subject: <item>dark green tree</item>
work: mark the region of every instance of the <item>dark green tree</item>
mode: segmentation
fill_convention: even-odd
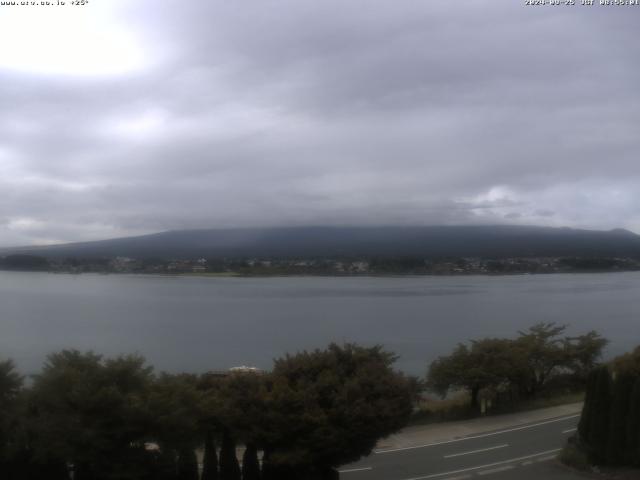
[[[526,331],[521,331],[515,343],[516,348],[520,351],[522,358],[526,359],[526,374],[522,378],[520,388],[521,392],[530,397],[536,396],[555,372],[569,363],[571,359],[566,348],[566,342],[560,336],[567,328],[563,325],[559,326],[552,322],[547,323],[541,322],[531,327]]]
[[[470,347],[460,343],[451,355],[440,357],[431,364],[427,377],[427,385],[433,390],[445,396],[452,388],[464,389],[469,392],[471,400],[471,407],[475,409],[479,408],[479,394],[482,389],[489,388],[495,388],[512,380],[516,380],[524,375],[526,366],[524,358],[519,350],[515,348],[512,340],[488,338],[480,340],[472,341]]]
[[[159,451],[155,471],[155,478],[159,480],[179,480],[178,469],[178,458],[175,450],[165,447]]]
[[[635,378],[628,374],[622,373],[617,375],[613,384],[612,392],[611,409],[609,416],[609,427],[606,456],[608,465],[624,465],[626,458],[626,449],[628,440],[627,435],[627,424],[630,411],[630,403],[629,401],[634,384]]]
[[[8,479],[18,478],[19,471],[25,468],[26,453],[19,440],[20,430],[23,426],[23,420],[20,409],[20,396],[23,385],[23,378],[16,372],[14,363],[10,360],[0,362],[0,472],[4,472]]]
[[[640,346],[637,346],[632,352],[616,357],[613,362],[613,367],[615,371],[619,372],[623,372],[636,377],[640,377]]]
[[[567,360],[566,367],[576,376],[580,379],[585,380],[589,374],[597,365],[602,355],[603,350],[609,342],[605,339],[596,331],[591,331],[586,334],[575,337],[566,337],[563,341],[563,347],[567,355]]]
[[[301,478],[306,478],[314,472],[323,472],[356,460],[370,453],[378,440],[402,428],[408,420],[412,410],[412,390],[407,378],[391,369],[396,357],[379,347],[365,348],[350,344],[340,345],[332,344],[327,349],[290,355],[276,360],[272,374],[262,423],[265,434],[264,448],[268,451],[269,468],[284,476],[294,471]]]
[[[218,460],[214,435],[210,430],[207,430],[205,436],[202,479],[200,480],[218,480]]]
[[[595,414],[593,410],[594,406],[596,385],[599,372],[598,370],[592,370],[588,376],[587,381],[587,385],[584,402],[578,428],[578,433],[579,437],[583,443],[588,444],[591,434],[590,430],[592,423],[592,416]]]
[[[228,429],[224,429],[220,454],[220,474],[219,476],[220,480],[241,480],[241,472],[236,453],[236,443]]]
[[[243,455],[242,470],[242,480],[260,480],[260,464],[259,464],[257,447],[251,443],[246,445],[245,451]]]
[[[177,464],[177,475],[179,480],[197,480],[199,479],[197,458],[194,450],[184,446],[179,452]]]
[[[162,373],[150,384],[145,407],[149,418],[148,429],[149,435],[159,444],[162,454],[162,464],[163,474],[171,478],[175,475],[180,476],[181,470],[178,464],[183,459],[189,459],[183,455],[201,445],[202,435],[199,422],[202,416],[202,396],[197,387],[198,376],[187,374],[174,374]]]
[[[628,416],[627,423],[627,431],[626,460],[627,464],[640,467],[640,376],[637,376],[629,398]]]
[[[593,400],[591,413],[589,431],[587,442],[589,449],[589,455],[592,461],[598,464],[604,464],[606,460],[607,443],[609,439],[609,423],[611,407],[612,381],[608,367],[603,366],[598,369],[598,371],[594,386]]]
[[[35,377],[30,398],[32,405],[29,417],[33,439],[34,455],[55,462],[74,464],[77,480],[85,478],[95,480],[112,478],[115,474],[125,479],[125,473],[134,478],[143,474],[140,470],[141,458],[146,455],[145,440],[147,436],[145,398],[151,378],[151,370],[141,357],[133,356],[104,359],[99,355],[74,351],[64,351],[49,356],[41,373]]]

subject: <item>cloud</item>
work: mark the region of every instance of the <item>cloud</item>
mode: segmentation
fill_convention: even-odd
[[[0,220],[0,244],[35,243],[101,238],[179,228],[258,225],[348,224],[525,223],[601,228],[625,227],[640,232],[640,166],[638,162],[640,109],[636,10],[607,8],[533,9],[508,1],[467,3],[464,8],[440,2],[388,3],[288,0],[269,3],[242,4],[216,1],[185,5],[165,0],[119,1],[71,13],[58,12],[44,31],[34,29],[41,17],[23,10],[3,36],[46,45],[39,56],[29,49],[0,56]],[[87,42],[62,54],[50,35],[64,28]],[[91,25],[91,36],[80,35]]]

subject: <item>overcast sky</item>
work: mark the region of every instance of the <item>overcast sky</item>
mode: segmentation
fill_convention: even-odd
[[[315,0],[223,0],[90,0],[87,6],[0,6],[0,245],[31,244],[105,238],[182,228],[288,225],[518,223],[610,229],[618,226],[640,232],[640,7],[524,6],[524,0],[449,1]]]

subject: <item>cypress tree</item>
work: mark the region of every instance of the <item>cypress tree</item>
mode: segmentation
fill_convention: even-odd
[[[624,464],[626,455],[627,437],[627,419],[629,412],[630,403],[629,401],[634,384],[634,377],[624,373],[619,375],[613,383],[612,399],[609,423],[609,428],[607,446],[607,463],[611,465],[619,465]]]
[[[192,448],[182,448],[179,454],[177,465],[178,480],[198,480],[199,477],[198,472],[197,458],[195,452]]]
[[[178,480],[177,471],[177,465],[175,452],[169,448],[162,448],[158,457],[158,462],[157,467],[158,471],[157,478],[160,480]]]
[[[629,412],[627,420],[627,439],[625,451],[626,451],[626,459],[628,464],[640,467],[640,378],[636,378],[629,400]]]
[[[220,480],[241,480],[241,473],[236,454],[236,445],[228,430],[224,429],[220,456]]]
[[[595,387],[598,370],[593,370],[588,374],[585,399],[578,427],[579,438],[583,444],[589,444],[590,438],[590,426],[592,422],[593,408],[593,404],[595,392]]]
[[[604,464],[606,460],[607,446],[609,430],[609,421],[611,406],[611,396],[612,384],[611,375],[607,366],[599,368],[596,380],[592,405],[593,412],[589,428],[589,443],[591,460],[596,464]]]
[[[206,434],[205,439],[203,463],[203,471],[201,480],[218,480],[218,459],[216,449],[215,440],[212,432],[208,431]]]
[[[245,450],[243,457],[242,472],[242,480],[260,480],[260,467],[257,454],[257,447],[252,443],[248,443]]]
[[[271,460],[271,453],[269,449],[265,448],[263,452],[262,465],[261,474],[262,480],[277,480],[277,476],[274,473],[273,466]]]

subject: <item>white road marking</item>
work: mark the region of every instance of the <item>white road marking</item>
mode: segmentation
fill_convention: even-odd
[[[506,444],[495,446],[476,450],[465,452],[447,455],[444,455],[444,458],[452,458],[466,455],[478,453],[507,447],[510,445]]]
[[[360,468],[355,468],[349,469],[339,470],[339,473],[349,473],[363,471],[368,471],[372,470],[372,467],[364,467]]]
[[[570,428],[572,429],[567,429],[562,431],[563,434],[569,433],[577,431],[577,428]]]
[[[500,467],[489,470],[486,470],[478,472],[478,475],[485,475],[497,473],[504,471],[510,470],[514,468],[515,467],[511,465],[507,465],[507,466]]]
[[[533,463],[532,461],[528,460],[526,461],[521,463],[521,466],[525,466],[532,465]]]
[[[471,475],[461,475],[463,476],[449,477],[442,480],[466,480],[471,478]]]
[[[554,455],[550,455],[552,456],[548,456],[536,459],[536,462],[543,462],[553,460],[557,457]]]
[[[412,477],[403,480],[424,480],[462,473],[477,470],[489,468],[496,466],[517,462],[528,459],[559,452],[563,449],[554,449],[529,455],[506,460],[483,465],[447,472],[440,473],[417,477]]]
[[[456,439],[415,446],[387,449],[374,451],[375,454],[384,454],[407,450],[417,449],[440,445],[475,439],[488,437],[511,432],[518,431],[552,423],[563,421],[579,417],[581,415],[579,414],[569,416],[546,421],[528,425],[521,426],[499,431]]]

